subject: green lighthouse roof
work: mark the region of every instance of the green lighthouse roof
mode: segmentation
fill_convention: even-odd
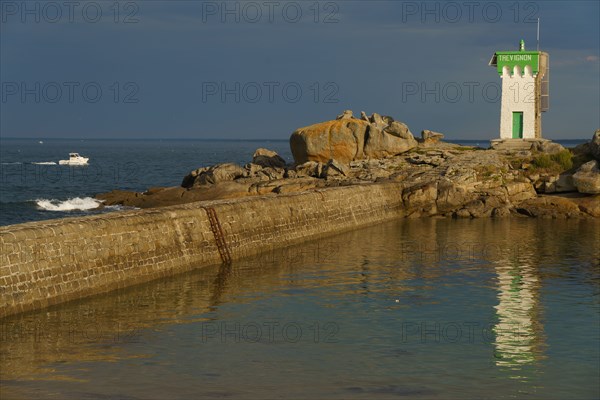
[[[511,74],[515,66],[519,66],[522,72],[523,70],[524,72],[525,66],[529,65],[534,75],[539,72],[539,59],[541,52],[539,51],[525,51],[525,43],[521,39],[518,51],[496,51],[489,63],[490,66],[495,66],[500,76],[502,75],[503,68],[507,66]]]

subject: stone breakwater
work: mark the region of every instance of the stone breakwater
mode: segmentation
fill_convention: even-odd
[[[386,183],[321,189],[301,193],[261,196],[231,200],[208,201],[155,209],[128,211],[87,217],[27,223],[0,228],[0,317],[41,308],[141,283],[204,266],[211,265],[308,240],[404,216],[402,196],[398,183]]]

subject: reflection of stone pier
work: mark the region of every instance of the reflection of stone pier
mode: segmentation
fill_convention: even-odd
[[[50,367],[56,362],[67,363],[105,361],[109,362],[123,360],[128,356],[118,350],[120,346],[152,340],[152,332],[183,324],[211,323],[218,318],[219,307],[235,298],[238,303],[251,300],[241,300],[236,296],[257,292],[257,296],[267,296],[277,290],[282,273],[289,274],[298,269],[310,267],[317,273],[319,268],[334,268],[349,280],[323,280],[322,285],[364,284],[364,276],[359,273],[355,274],[353,268],[357,259],[374,260],[383,258],[390,264],[396,259],[394,254],[382,254],[381,249],[375,247],[366,252],[358,247],[346,248],[347,243],[362,241],[363,229],[283,248],[274,248],[269,251],[227,264],[210,266],[159,280],[39,311],[6,317],[0,320],[0,377],[3,381],[32,379],[36,376],[49,380],[74,380],[69,376],[63,376]],[[391,229],[395,229],[393,224],[386,229],[374,228],[375,236],[370,236],[373,242],[383,242]],[[399,281],[408,277],[408,273],[395,269],[395,278]],[[292,285],[302,288],[308,283],[298,279]]]

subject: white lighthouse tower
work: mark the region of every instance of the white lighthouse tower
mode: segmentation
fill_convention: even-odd
[[[542,140],[541,114],[549,109],[549,57],[547,53],[539,51],[526,51],[524,40],[520,40],[519,51],[496,51],[488,64],[495,67],[502,80],[500,130],[500,139],[492,140],[492,146],[507,145],[514,147],[520,143],[526,146],[531,146],[531,142]]]

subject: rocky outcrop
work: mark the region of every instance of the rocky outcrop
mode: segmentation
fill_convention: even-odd
[[[585,156],[589,159],[593,158],[600,161],[600,129],[595,131],[595,132],[590,141],[579,145],[573,149],[574,154]]]
[[[252,163],[258,165],[262,167],[283,168],[286,166],[286,161],[280,156],[276,152],[262,148],[258,148],[254,154]]]
[[[505,165],[502,156],[494,152],[477,151],[469,152],[429,151],[424,155],[405,157],[406,161],[413,166],[408,174],[399,173],[406,186],[402,194],[407,213],[411,217],[437,215],[464,218],[499,217],[508,215],[511,209],[522,202],[538,196],[531,182],[523,180],[504,169]]]
[[[347,119],[352,119],[353,117],[353,112],[350,110],[346,110],[336,117],[336,120]]]
[[[557,154],[566,149],[558,143],[547,140],[539,140],[533,142],[531,149],[533,151],[549,154]]]
[[[584,214],[576,202],[571,199],[557,196],[542,196],[529,199],[520,204],[516,209],[517,213],[530,217],[559,219],[570,218],[576,218],[584,216]]]
[[[600,194],[600,176],[599,161],[593,160],[582,165],[572,177],[573,183],[574,185],[580,193],[595,194]]]
[[[291,178],[314,177],[319,178],[322,174],[322,172],[325,164],[319,162],[311,161],[296,166],[295,169],[288,171],[288,177]]]
[[[325,165],[321,172],[320,177],[324,179],[342,179],[346,177],[349,173],[349,167],[344,164],[332,159]]]
[[[181,187],[154,188],[142,193],[115,191],[96,196],[107,205],[119,204],[143,208],[164,206],[205,200],[228,199],[260,195],[273,196],[330,187],[390,182],[394,183],[402,203],[404,216],[413,217],[435,216],[461,218],[502,218],[510,216],[545,218],[583,218],[600,216],[600,174],[597,161],[585,162],[574,175],[572,153],[563,151],[550,155],[535,150],[485,149],[462,146],[441,141],[443,134],[423,130],[421,141],[418,145],[407,126],[390,117],[374,114],[369,117],[363,111],[359,120],[349,111],[345,111],[338,119],[302,128],[295,132],[290,140],[295,160],[295,164],[288,164],[277,153],[267,149],[257,149],[250,162],[243,167],[229,163],[200,168],[190,172],[183,180]],[[585,154],[576,151],[577,163],[589,159],[589,143]],[[543,149],[552,152],[560,148],[544,140]]]
[[[339,120],[329,121],[298,129],[292,135],[290,139],[290,146],[296,164],[301,164],[311,161],[327,163],[330,159],[336,159],[337,161],[347,163],[355,159],[363,157],[364,144],[369,125],[366,121],[354,119],[341,119]]]
[[[401,122],[395,121],[390,117],[383,117],[378,114],[374,114],[368,118],[363,111],[361,119],[355,119],[350,111],[346,111],[335,120],[321,123],[298,129],[292,135],[290,139],[290,145],[296,164],[303,164],[309,161],[313,161],[325,163],[332,159],[347,165],[350,161],[368,158],[383,158],[398,155],[416,147],[417,143],[407,126]]]
[[[224,163],[212,166],[200,168],[190,172],[189,174],[184,177],[181,186],[184,188],[189,188],[195,186],[214,184],[221,182],[230,181],[242,177],[246,175],[246,170],[236,164],[230,163]]]
[[[364,146],[364,155],[357,158],[378,158],[376,159],[391,157],[405,152],[417,146],[417,142],[407,129],[402,138],[401,134],[392,133],[387,127],[382,131],[375,127],[371,126],[367,133],[366,140]]]
[[[581,211],[593,217],[600,218],[600,195],[595,195],[591,196],[587,196],[577,199],[577,203]]]
[[[600,129],[599,129],[595,131],[595,133],[590,142],[590,152],[593,157],[597,160],[600,161]]]
[[[428,146],[436,145],[445,137],[442,133],[430,131],[431,130],[423,130],[421,133],[421,137],[423,145]]]
[[[187,189],[180,187],[154,188],[142,193],[117,190],[97,195],[96,198],[102,201],[107,206],[119,205],[123,206],[141,208],[152,208],[169,206],[173,205],[184,204],[200,201],[220,199],[228,199],[244,197],[251,195],[250,190],[250,184],[232,181],[209,185]]]
[[[555,193],[565,193],[578,191],[573,184],[573,175],[570,173],[562,173],[560,174],[556,174],[541,176],[538,177],[534,176],[537,179],[532,179],[537,192],[542,193],[548,194]]]

